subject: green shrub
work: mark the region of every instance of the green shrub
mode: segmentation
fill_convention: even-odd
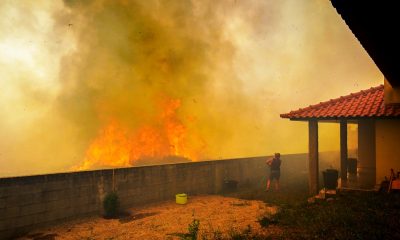
[[[193,219],[192,224],[191,222],[188,226],[188,233],[178,233],[168,234],[170,235],[179,237],[182,240],[197,240],[198,236],[199,227],[200,223],[200,221],[196,219]]]
[[[184,239],[191,240],[197,240],[198,233],[199,229],[200,221],[196,219],[193,219],[192,223],[188,225],[188,234],[186,234]]]
[[[119,199],[117,193],[113,192],[111,192],[106,195],[103,201],[103,205],[105,213],[105,217],[108,218],[112,218],[117,216],[119,211]]]

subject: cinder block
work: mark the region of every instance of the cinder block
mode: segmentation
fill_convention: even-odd
[[[70,209],[69,210],[68,214],[70,214],[70,213],[74,216],[79,216],[86,215],[86,214],[95,212],[96,213],[100,213],[102,209],[102,205],[96,204],[85,204],[87,205],[82,205],[76,206]]]
[[[8,219],[0,219],[0,231],[4,231],[6,230],[13,229],[13,222],[15,218],[12,218]]]
[[[6,207],[6,201],[5,196],[4,198],[0,198],[0,211],[1,209]]]
[[[70,199],[66,198],[68,199],[61,199],[53,201],[43,203],[44,209],[48,212],[58,211],[60,209],[64,209],[71,208],[72,202],[73,204],[77,204],[81,203],[76,201],[79,199]]]
[[[19,210],[19,216],[22,217],[29,215],[37,214],[38,213],[42,213],[46,211],[46,203],[36,203],[36,204],[21,206]]]
[[[0,239],[13,239],[13,237],[17,234],[17,230],[15,229],[4,229],[6,230],[0,230],[0,235]],[[0,229],[1,229],[1,222],[0,224]]]
[[[7,204],[10,204],[20,206],[30,205],[43,202],[42,195],[42,193],[41,192],[37,192],[35,193],[19,194],[11,196],[9,197],[13,197],[8,201],[9,203]]]
[[[20,207],[18,206],[11,206],[6,208],[0,209],[0,220],[5,220],[13,218],[20,216]]]
[[[48,202],[57,200],[62,199],[69,198],[69,196],[68,191],[62,190],[45,190],[41,192],[41,198],[43,202]]]
[[[42,213],[36,215],[35,223],[38,225],[43,225],[43,223],[54,221],[58,221],[72,216],[73,214],[73,212],[69,209],[65,209],[59,208],[61,209],[57,209],[50,211],[49,211]]]
[[[41,189],[45,191],[58,191],[65,190],[71,187],[70,181],[67,179],[60,181],[53,181],[55,182],[48,181],[43,184]]]
[[[26,227],[29,226],[34,225],[36,221],[38,214],[34,214],[32,215],[20,216],[13,219],[12,222],[13,220],[12,228]]]

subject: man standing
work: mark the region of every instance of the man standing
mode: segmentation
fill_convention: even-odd
[[[270,159],[267,160],[266,163],[270,168],[270,173],[269,177],[267,181],[267,186],[266,191],[269,191],[271,182],[272,181],[275,179],[275,188],[278,192],[279,188],[280,169],[281,164],[280,153],[275,153],[274,156],[274,158]]]

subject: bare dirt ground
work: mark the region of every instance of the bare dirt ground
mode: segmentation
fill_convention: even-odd
[[[235,233],[243,232],[250,228],[252,232],[260,235],[267,236],[280,230],[276,228],[262,228],[256,220],[266,215],[276,214],[277,208],[274,206],[268,205],[261,201],[251,200],[244,200],[235,198],[218,196],[196,196],[189,197],[187,205],[179,205],[171,201],[134,208],[129,209],[126,215],[122,216],[118,219],[105,219],[101,217],[92,217],[69,222],[50,228],[30,233],[21,239],[91,239],[181,239],[175,234],[180,233],[187,233],[189,224],[195,219],[200,220],[199,239],[212,239],[219,238],[228,239]]]

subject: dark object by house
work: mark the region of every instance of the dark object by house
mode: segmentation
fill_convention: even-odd
[[[233,192],[237,190],[238,181],[232,180],[225,180],[223,184],[223,192]]]
[[[334,169],[326,169],[327,170],[323,171],[324,187],[327,189],[336,189],[337,185],[338,175],[338,170]]]
[[[356,174],[357,172],[357,159],[355,158],[348,158],[347,166],[348,172],[348,173],[352,174]]]
[[[380,192],[382,192],[387,193],[389,188],[389,185],[390,183],[388,179],[386,179],[380,183],[379,193]]]

